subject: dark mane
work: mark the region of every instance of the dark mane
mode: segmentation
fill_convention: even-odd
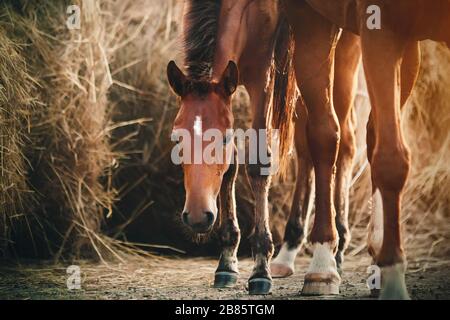
[[[188,0],[188,10],[185,17],[185,31],[183,40],[184,44],[184,61],[188,77],[193,80],[202,81],[208,80],[211,75],[211,70],[215,52],[216,42],[216,38],[218,30],[218,23],[221,4],[221,0]]]

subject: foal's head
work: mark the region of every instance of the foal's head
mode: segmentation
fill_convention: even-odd
[[[182,218],[183,223],[190,227],[196,233],[205,233],[211,230],[218,214],[217,200],[224,174],[228,170],[234,151],[234,143],[229,134],[229,129],[233,128],[233,116],[231,108],[231,98],[238,85],[238,70],[236,64],[230,61],[219,82],[207,80],[193,80],[184,75],[172,60],[167,66],[167,74],[170,85],[179,98],[180,108],[173,126],[172,139],[176,141],[183,151],[183,157],[182,166],[184,174],[184,185],[186,193],[186,198]],[[203,155],[212,144],[218,146],[221,152],[212,152],[212,159],[205,161]],[[215,135],[209,143],[205,134],[208,129],[214,129],[215,134],[220,132],[220,141],[213,141],[219,138]],[[201,155],[200,161],[194,160],[196,153]],[[191,157],[184,157],[186,153],[190,153]],[[188,133],[188,136],[179,132]]]

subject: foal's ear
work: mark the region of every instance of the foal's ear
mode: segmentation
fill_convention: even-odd
[[[236,91],[239,81],[239,75],[238,68],[235,62],[231,61],[230,60],[222,76],[221,83],[224,89],[225,93],[229,96],[230,96]]]
[[[179,96],[183,96],[185,89],[185,85],[187,81],[186,77],[173,60],[171,61],[170,61],[167,67],[167,76],[170,86],[175,93]]]

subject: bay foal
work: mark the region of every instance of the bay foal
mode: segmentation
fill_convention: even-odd
[[[363,63],[372,109],[367,128],[368,159],[371,165],[373,190],[376,196],[381,199],[383,217],[372,217],[371,233],[369,237],[369,251],[381,269],[382,283],[380,298],[409,299],[405,284],[406,261],[402,245],[400,225],[401,196],[408,174],[410,163],[409,152],[405,144],[400,127],[400,111],[412,91],[419,68],[419,49],[417,41],[428,38],[445,42],[450,46],[450,1],[444,0],[429,1],[423,0],[285,0],[288,17],[295,36],[295,65],[297,82],[304,99],[308,114],[306,134],[315,173],[316,195],[315,219],[310,238],[314,248],[314,256],[306,275],[303,292],[307,294],[338,294],[340,280],[334,256],[339,246],[335,221],[336,209],[333,197],[335,185],[334,180],[341,132],[333,97],[335,80],[336,50],[342,28],[360,36]],[[381,28],[367,28],[368,8],[374,5],[381,10]]]
[[[252,128],[256,130],[276,128],[280,130],[280,159],[285,159],[289,148],[296,94],[295,76],[291,62],[293,54],[287,21],[281,18],[279,1],[271,0],[185,0],[183,29],[186,76],[173,61],[168,64],[167,74],[170,85],[179,98],[180,109],[173,125],[175,139],[181,128],[197,136],[212,128],[217,129],[225,135],[226,130],[233,128],[234,122],[231,103],[232,96],[239,84],[244,85],[249,93],[252,118]],[[238,166],[227,158],[225,162],[212,164],[183,164],[186,199],[182,217],[183,222],[196,233],[206,233],[211,230],[220,211],[218,222],[222,251],[214,282],[215,287],[225,287],[235,285],[238,275],[237,252],[240,236],[236,215],[234,188]],[[248,282],[249,294],[266,294],[270,292],[272,281],[269,268],[269,262],[273,252],[273,244],[269,226],[268,193],[271,181],[270,175],[261,175],[261,169],[266,165],[259,163],[246,165],[247,174],[255,200],[254,230],[251,240],[255,266]],[[235,150],[234,141],[226,138],[222,141],[224,150]],[[258,139],[258,149],[266,150],[265,138]],[[201,144],[202,151],[207,146]],[[184,137],[180,143],[186,143]]]

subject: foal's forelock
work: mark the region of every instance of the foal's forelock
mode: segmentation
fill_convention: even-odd
[[[185,55],[184,60],[188,78],[198,81],[202,80],[206,81],[211,78],[213,58],[214,58],[218,28],[218,23],[220,12],[221,0],[189,0],[187,10],[185,14],[185,30],[183,38]]]
[[[186,84],[185,93],[188,94],[194,94],[201,97],[205,96],[215,90],[214,84],[207,81],[201,81],[189,80]]]

